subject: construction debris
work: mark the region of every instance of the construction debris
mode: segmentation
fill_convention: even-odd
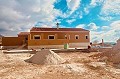
[[[29,59],[25,60],[26,62],[30,62],[31,63],[44,65],[45,64],[53,65],[54,64],[60,64],[65,62],[65,60],[55,53],[53,51],[49,50],[42,50],[38,52],[33,56]]]
[[[120,63],[120,39],[116,42],[118,43],[114,46],[113,47],[112,49],[104,51],[104,52],[97,54],[96,54],[91,57],[99,57],[100,58],[107,57],[107,60],[116,64]]]
[[[119,40],[118,38],[117,43],[113,48],[113,52],[115,50],[116,52],[116,50],[119,51],[120,51],[120,38]]]

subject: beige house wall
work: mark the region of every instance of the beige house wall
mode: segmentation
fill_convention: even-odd
[[[90,41],[89,31],[85,32],[61,32],[63,33],[59,32],[31,32],[29,36],[28,37],[28,47],[29,49],[34,48],[64,48],[64,44],[67,44],[68,43],[70,48],[81,47],[87,47],[89,45]],[[49,34],[50,35],[54,35],[55,37],[55,39],[48,39]],[[34,39],[34,35],[39,35],[40,37],[40,39]],[[76,34],[78,37],[79,35],[79,39],[75,39]],[[86,34],[88,37],[88,39],[86,39]],[[66,34],[67,38],[66,40],[65,36]]]

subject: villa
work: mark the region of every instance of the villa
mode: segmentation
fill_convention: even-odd
[[[90,41],[90,37],[89,32],[91,31],[80,28],[58,28],[60,27],[54,28],[46,28],[34,27],[30,29],[30,32],[20,32],[17,37],[3,37],[2,40],[2,46],[5,48],[17,47],[24,46],[29,49],[40,48],[64,48],[64,45],[67,44],[68,44],[70,48],[81,47],[87,47],[89,45]]]

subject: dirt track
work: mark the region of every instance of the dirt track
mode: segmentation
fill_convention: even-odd
[[[60,53],[58,54],[69,62],[63,63],[65,64],[55,65],[38,65],[30,63],[23,62],[25,61],[23,60],[30,58],[33,54],[26,53],[12,54],[3,54],[1,51],[0,54],[0,79],[120,79],[120,69],[117,69],[109,65],[108,65],[104,62],[98,62],[98,60],[90,58],[89,56],[96,53],[97,52],[89,53],[76,52],[72,53]]]

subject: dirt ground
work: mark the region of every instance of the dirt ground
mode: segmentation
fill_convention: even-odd
[[[62,52],[57,54],[61,56],[61,57],[67,60],[66,63],[65,63],[58,65],[38,65],[30,63],[25,62],[24,60],[29,58],[34,55],[33,54],[25,53],[19,53],[5,54],[0,51],[0,79],[120,79],[120,68],[116,68],[110,65],[103,61],[101,62],[98,61],[98,59],[94,59],[88,56],[98,53],[98,52],[87,53],[77,52],[66,53]]]

